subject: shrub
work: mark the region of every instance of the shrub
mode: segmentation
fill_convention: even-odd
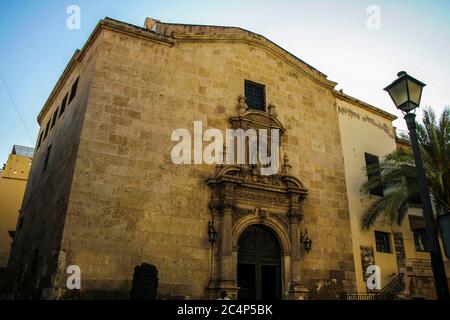
[[[131,293],[131,300],[155,300],[156,298],[158,283],[158,272],[157,268],[153,265],[147,263],[143,263],[140,265],[135,267],[134,272]]]

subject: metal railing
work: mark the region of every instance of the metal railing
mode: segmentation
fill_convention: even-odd
[[[431,260],[419,259],[410,259],[411,265],[412,268],[414,272],[421,272],[432,271],[432,269]]]
[[[354,300],[361,301],[365,301],[372,300],[374,294],[358,292],[341,292],[339,295],[339,300],[349,300],[356,301]]]
[[[393,297],[397,297],[398,294],[404,289],[405,285],[402,272],[395,277],[385,286],[377,293],[375,295],[372,300],[383,300],[385,295]],[[388,299],[391,300],[393,299]]]
[[[404,300],[396,295],[389,294],[387,293],[379,294],[371,293],[355,292],[343,292],[339,294],[338,299],[340,300],[359,301],[363,301],[384,300]]]

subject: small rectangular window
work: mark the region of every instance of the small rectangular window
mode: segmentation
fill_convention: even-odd
[[[415,206],[421,206],[422,204],[421,200],[420,195],[419,193],[414,193],[410,198],[410,205]]]
[[[249,108],[261,111],[265,111],[265,87],[264,85],[245,80],[245,92],[246,104],[247,104]]]
[[[73,84],[71,90],[70,94],[69,101],[68,103],[70,104],[76,95],[79,79],[78,77]]]
[[[420,206],[422,205],[421,201],[420,194],[418,191],[418,186],[417,175],[415,171],[415,167],[409,166],[404,168],[408,171],[406,171],[406,180],[408,191],[410,195],[409,202],[410,205],[415,206]]]
[[[56,122],[58,115],[58,113],[59,109],[57,108],[54,113],[52,119],[51,125],[51,129],[53,128]]]
[[[43,139],[45,140],[48,134],[50,126],[50,120],[49,120],[46,125],[46,126]]]
[[[375,231],[375,235],[376,245],[377,252],[391,253],[392,251],[391,252],[390,234],[388,233],[377,231]]]
[[[427,252],[426,237],[426,229],[424,228],[416,228],[418,229],[414,229],[413,232],[415,247],[416,251],[423,252]]]
[[[368,178],[370,182],[374,181],[381,180],[381,173],[379,165],[379,159],[377,156],[367,153],[365,153],[365,159],[367,171]],[[382,197],[384,196],[383,189],[382,187],[377,187],[370,190],[370,194]]]
[[[68,94],[66,94],[64,98],[60,107],[60,111],[58,119],[60,116],[61,118],[61,116],[64,112],[65,110],[68,97]]]
[[[47,148],[47,152],[45,158],[43,170],[44,172],[47,169],[49,160],[50,158],[51,150],[52,146],[51,145]]]
[[[38,150],[41,145],[43,136],[43,134],[44,133],[42,130],[39,135],[37,146],[37,148]]]

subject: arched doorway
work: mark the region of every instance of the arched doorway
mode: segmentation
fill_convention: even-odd
[[[279,242],[271,230],[264,226],[260,225],[251,225],[243,231],[238,240],[238,258],[237,277],[239,290],[238,297],[241,300],[270,300],[281,299],[281,258]]]

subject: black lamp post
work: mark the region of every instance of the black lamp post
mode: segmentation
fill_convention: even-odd
[[[415,115],[412,111],[419,107],[423,88],[425,84],[410,76],[406,72],[402,71],[397,74],[398,78],[394,82],[384,89],[388,92],[397,108],[403,112],[408,128],[413,151],[417,174],[419,189],[426,229],[426,242],[431,258],[432,267],[438,299],[449,299],[449,292],[445,270],[438,239],[436,223],[433,214],[425,172],[424,170],[422,157],[417,137]]]

